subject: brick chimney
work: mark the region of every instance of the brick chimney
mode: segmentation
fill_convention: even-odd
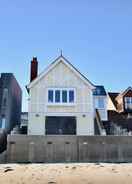
[[[37,77],[38,73],[38,64],[37,57],[33,57],[32,61],[31,62],[30,78],[30,82],[31,82]]]

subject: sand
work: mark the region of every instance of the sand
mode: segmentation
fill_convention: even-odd
[[[0,167],[0,184],[132,184],[132,164],[101,164],[103,163],[97,164],[84,164],[78,163],[80,164],[1,164]]]

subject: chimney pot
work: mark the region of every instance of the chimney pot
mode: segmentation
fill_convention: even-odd
[[[37,57],[33,57],[33,60],[31,61],[37,61]]]

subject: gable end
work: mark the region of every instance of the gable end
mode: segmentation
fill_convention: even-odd
[[[47,70],[45,70],[39,75],[38,76],[38,77],[29,84],[27,86],[28,90],[29,89],[32,87],[40,80],[49,72],[55,67],[56,67],[56,65],[60,63],[61,62],[62,62],[76,74],[83,82],[89,86],[89,88],[93,90],[94,88],[95,90],[95,86],[82,74],[66,59],[62,56],[59,57],[53,62],[49,65],[50,66],[45,69]]]

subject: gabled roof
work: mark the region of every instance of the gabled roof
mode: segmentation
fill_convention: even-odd
[[[96,87],[93,91],[93,95],[96,96],[106,96],[107,94],[105,90],[104,86],[94,86]]]
[[[116,98],[119,94],[120,93],[116,93],[110,92],[108,94],[116,109],[117,109],[117,103]]]
[[[126,90],[121,93],[119,93],[119,95],[115,98],[118,99],[122,97],[130,90],[132,91],[132,87],[128,87]]]
[[[32,82],[27,85],[28,90],[29,89],[33,86],[42,78],[51,70],[60,62],[62,62],[69,68],[83,81],[92,89],[95,89],[95,86],[82,74],[81,73],[81,72],[74,67],[66,58],[61,55],[62,56],[60,56],[47,67],[43,72],[39,74],[37,78],[35,78]]]

